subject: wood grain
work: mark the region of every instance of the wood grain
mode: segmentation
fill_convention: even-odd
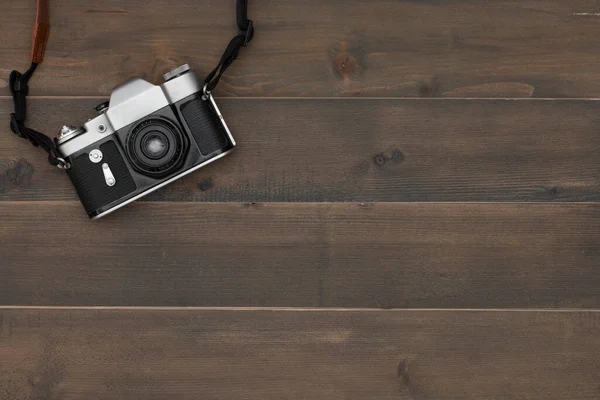
[[[600,396],[600,318],[597,312],[524,312],[354,311],[350,312],[320,311],[84,310],[1,310],[0,342],[0,397],[8,399],[165,399],[264,399],[302,398],[335,400],[362,399],[446,400],[504,399],[595,400]]]
[[[330,1],[310,0],[298,1],[264,0],[250,3],[250,17],[254,19],[257,30],[255,39],[226,75],[217,91],[219,96],[294,96],[517,97],[598,97],[600,90],[600,72],[597,45],[600,5],[588,0],[499,0],[491,2],[476,0],[390,1],[334,0]],[[163,73],[180,64],[189,63],[205,76],[217,63],[227,43],[236,33],[234,3],[220,0],[107,0],[99,2],[83,2],[79,0],[59,0],[51,3],[52,29],[45,63],[32,83],[32,95],[107,95],[113,87],[132,76],[142,76],[157,83]],[[31,41],[31,25],[35,12],[34,1],[8,0],[0,16],[4,39],[0,44],[0,94],[8,95],[7,82],[10,69],[26,67]]]
[[[90,222],[77,202],[0,202],[0,262],[2,273],[0,284],[0,305],[259,306],[346,307],[398,308],[403,307],[485,308],[490,307],[600,307],[600,204],[388,203],[136,203],[100,221]]]
[[[233,154],[173,184],[143,200],[260,202],[269,201],[355,201],[362,202],[385,201],[600,201],[600,141],[597,102],[572,101],[376,100],[354,99],[316,100],[273,100],[223,99],[219,102],[239,146]],[[76,193],[63,172],[49,166],[44,153],[9,132],[7,125],[0,125],[0,200],[16,201],[41,200],[77,200]],[[32,99],[30,126],[50,133],[59,131],[62,125],[85,121],[96,113],[91,109],[102,99]],[[3,100],[0,104],[8,108],[11,100]]]

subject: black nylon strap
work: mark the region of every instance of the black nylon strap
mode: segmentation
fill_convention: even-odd
[[[231,40],[224,53],[217,67],[209,74],[205,80],[206,87],[206,91],[211,92],[217,85],[221,77],[226,70],[233,62],[237,57],[241,48],[247,46],[254,36],[254,29],[252,20],[249,20],[247,16],[248,2],[247,0],[237,0],[237,23],[239,30],[238,35]]]
[[[10,130],[17,135],[30,141],[33,146],[40,147],[49,154],[48,159],[51,165],[57,166],[61,164],[62,160],[60,158],[54,142],[51,138],[35,130],[26,127],[25,122],[27,114],[27,97],[29,88],[28,83],[39,64],[32,62],[30,68],[23,74],[17,71],[12,71],[9,80],[10,90],[13,98],[14,106],[14,111],[10,116]]]

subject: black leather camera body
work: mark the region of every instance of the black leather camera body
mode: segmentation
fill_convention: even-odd
[[[70,167],[67,172],[89,217],[97,219],[170,183],[228,154],[235,146],[235,142],[214,100],[188,66],[184,65],[166,74],[163,85],[154,85],[139,78],[131,80],[119,86],[112,92],[109,103],[103,103],[96,108],[99,115],[79,128],[65,126],[55,140],[59,154]]]

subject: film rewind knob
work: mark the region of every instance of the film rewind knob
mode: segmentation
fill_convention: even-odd
[[[165,74],[164,74],[163,78],[165,82],[180,76],[190,71],[190,66],[187,64],[185,64],[181,66],[176,68]]]

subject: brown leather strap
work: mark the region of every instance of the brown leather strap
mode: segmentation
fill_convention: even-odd
[[[43,61],[46,45],[49,35],[50,29],[49,0],[37,0],[37,8],[36,19],[33,28],[33,43],[30,57],[32,62],[40,64]]]

